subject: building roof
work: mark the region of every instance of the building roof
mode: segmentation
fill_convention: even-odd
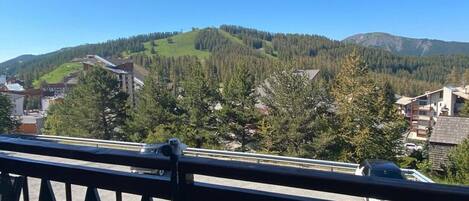
[[[83,63],[85,63],[94,66],[98,65],[103,67],[105,69],[115,73],[122,74],[128,74],[128,72],[124,70],[118,68],[117,66],[121,64],[129,62],[129,61],[116,58],[109,59],[105,59],[97,55],[88,55],[84,60],[83,58]],[[110,61],[111,59],[112,61],[112,62]]]
[[[452,94],[459,97],[464,99],[469,100],[469,85],[468,85],[464,87],[443,87],[443,88],[432,91],[428,91],[421,95],[413,97],[406,97],[404,96],[397,99],[396,104],[401,105],[405,105],[410,104],[413,100],[424,97],[428,95],[440,92],[442,92],[444,88],[448,88],[451,90]]]
[[[295,75],[307,76],[308,80],[312,81],[317,75],[318,74],[320,70],[316,69],[311,69],[309,70],[296,70],[292,73]],[[256,93],[261,97],[265,97],[267,94],[264,88],[265,87],[270,88],[271,86],[268,80],[272,78],[268,78],[263,82],[264,87],[262,86],[260,86],[256,87]]]
[[[317,75],[319,72],[319,70],[317,69],[311,69],[309,70],[296,70],[295,69],[294,74],[301,75],[303,75],[307,76],[309,80],[313,80]]]
[[[469,136],[469,118],[459,117],[439,116],[434,127],[433,126],[433,131],[430,137],[429,141],[435,143],[454,144],[458,144],[462,142],[465,138]]]
[[[22,87],[21,85],[17,83],[12,83],[14,84],[5,84],[5,88],[6,87],[8,91],[13,91],[20,92],[24,91],[23,85]]]
[[[420,98],[426,96],[430,94],[436,93],[444,90],[443,89],[443,88],[440,89],[432,91],[428,91],[421,95],[414,97],[414,99]]]
[[[465,98],[463,99],[469,100],[469,95],[468,90],[469,92],[468,88],[469,86],[465,86],[467,87],[459,87],[453,88],[453,94],[462,98]]]
[[[51,83],[49,84],[49,83],[47,84],[43,87],[48,88],[50,87],[51,88],[64,88],[66,87],[65,83]]]
[[[396,104],[401,105],[407,105],[411,103],[412,103],[413,99],[414,98],[410,97],[403,96],[399,98],[396,102]]]

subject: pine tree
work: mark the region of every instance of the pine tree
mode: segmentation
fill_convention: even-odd
[[[184,142],[190,146],[199,147],[211,147],[216,146],[220,143],[217,134],[217,127],[218,125],[216,113],[214,108],[217,103],[219,103],[220,95],[218,94],[218,90],[210,87],[207,76],[203,72],[201,66],[197,65],[190,70],[191,71],[187,80],[183,82],[183,93],[180,99],[181,105],[185,113],[185,120],[183,125],[185,128],[185,133]]]
[[[320,142],[318,139],[331,128],[327,113],[331,103],[325,91],[320,89],[323,87],[318,83],[314,83],[305,75],[297,73],[293,70],[286,70],[274,73],[272,77],[267,80],[263,87],[265,94],[262,101],[268,108],[269,113],[266,118],[271,126],[272,134],[264,138],[266,144],[272,144],[270,152],[274,152],[287,155],[314,157],[318,157],[323,150],[315,150],[314,148],[319,147],[315,143]]]
[[[100,68],[93,68],[80,78],[79,85],[72,90],[65,98],[63,102],[52,107],[46,120],[45,132],[49,134],[60,135],[65,135],[87,137],[110,140],[124,140],[128,137],[123,134],[122,128],[127,117],[128,104],[127,103],[128,95],[120,90],[119,81],[112,75]]]
[[[132,141],[142,142],[146,141],[150,134],[156,135],[155,130],[160,126],[173,124],[178,122],[178,115],[180,112],[175,97],[172,95],[167,83],[161,79],[161,72],[156,69],[150,69],[150,73],[145,80],[143,88],[137,94],[138,100],[135,108],[132,112],[126,126],[126,132],[130,133]],[[151,136],[152,139],[162,139],[157,136]],[[166,140],[165,138],[160,141]],[[170,127],[166,127],[167,130]]]
[[[7,133],[9,133],[15,129],[19,124],[19,123],[18,119],[12,116],[13,105],[12,104],[9,98],[5,95],[1,93],[0,94],[0,134]]]
[[[256,96],[254,92],[255,88],[254,79],[248,68],[245,66],[238,66],[230,80],[225,84],[225,88],[223,90],[223,96],[224,104],[221,113],[223,124],[222,131],[226,134],[227,139],[233,142],[240,143],[240,151],[247,151],[250,149],[249,145],[255,142],[256,140],[252,131],[257,126],[258,118],[258,113],[255,107],[256,101]]]
[[[461,76],[459,70],[457,68],[453,67],[451,71],[448,75],[446,79],[446,84],[449,85],[456,86],[460,86],[461,84]]]
[[[378,117],[379,127],[383,138],[381,143],[380,158],[394,160],[396,155],[401,154],[400,146],[402,148],[402,133],[404,133],[407,127],[407,122],[401,114],[395,104],[396,99],[394,91],[389,83],[385,82],[379,89],[379,94],[376,102],[378,110]]]
[[[447,178],[450,182],[465,185],[469,185],[469,151],[468,153],[469,147],[469,138],[467,138],[458,145],[451,150],[448,155],[448,162],[444,168],[445,172]]]
[[[390,92],[382,92],[370,78],[368,74],[368,67],[357,53],[353,52],[351,55],[347,56],[341,70],[337,76],[332,92],[336,102],[337,108],[337,114],[340,120],[340,126],[338,132],[342,152],[341,156],[342,160],[356,162],[360,162],[365,159],[391,159],[395,157],[395,149],[394,144],[399,144],[396,141],[396,133],[399,133],[399,126],[394,127],[394,120],[390,115],[392,112],[382,107],[388,107],[392,100],[388,99],[391,97]],[[393,120],[387,124],[385,119]],[[382,146],[389,143],[389,146]]]
[[[462,80],[463,84],[463,86],[469,85],[469,69],[465,69],[464,73],[463,74]]]

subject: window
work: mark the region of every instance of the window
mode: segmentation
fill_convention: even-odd
[[[427,102],[429,101],[425,100],[419,100],[419,105],[427,105]]]
[[[443,98],[443,91],[440,91],[439,94],[439,98]]]
[[[425,111],[419,111],[419,115],[427,115],[427,112]]]

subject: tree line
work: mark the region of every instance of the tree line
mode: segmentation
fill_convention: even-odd
[[[56,67],[73,59],[83,57],[89,54],[96,54],[105,57],[114,56],[129,53],[143,51],[144,49],[143,43],[147,41],[170,37],[171,36],[176,34],[179,32],[160,32],[158,33],[154,33],[139,35],[127,38],[122,38],[95,44],[86,44],[70,48],[66,48],[53,52],[37,56],[32,59],[22,63],[16,63],[8,66],[4,66],[4,68],[8,68],[8,73],[13,75],[17,74],[20,79],[24,80],[27,87],[31,86],[32,82],[37,79],[42,75],[51,71]]]
[[[324,78],[331,81],[341,68],[340,59],[349,54],[354,50],[360,53],[377,81],[388,80],[396,92],[401,95],[414,96],[429,90],[440,87],[446,83],[447,75],[454,69],[461,71],[469,68],[469,57],[460,55],[415,57],[411,56],[397,56],[381,49],[367,48],[332,40],[322,36],[305,34],[295,34],[273,33],[231,25],[223,25],[218,28],[211,28],[201,29],[194,42],[195,49],[211,52],[211,56],[202,62],[202,66],[212,72],[210,76],[224,82],[233,71],[233,66],[240,65],[244,63],[255,63],[254,72],[256,82],[264,79],[279,66],[292,66],[296,68],[313,69],[320,69]],[[108,41],[103,43],[77,46],[38,56],[31,60],[9,66],[11,73],[18,73],[21,79],[25,80],[27,87],[33,80],[50,71],[56,66],[87,54],[98,54],[105,57],[112,56],[120,56],[125,57],[129,55],[134,58],[136,63],[143,63],[148,69],[152,62],[158,62],[158,59],[144,58],[158,56],[158,48],[153,47],[150,55],[144,54],[144,42],[165,38],[169,38],[179,32],[161,32]],[[404,79],[409,85],[398,84]],[[235,37],[238,41],[229,37]]]
[[[358,54],[354,53],[344,59],[342,68],[332,85],[320,78],[312,82],[306,75],[295,73],[296,68],[286,67],[273,73],[262,84],[257,84],[252,69],[248,64],[235,66],[231,77],[217,85],[213,85],[208,73],[201,67],[201,63],[194,56],[193,66],[186,66],[187,74],[176,84],[172,79],[168,80],[164,68],[151,67],[143,88],[139,92],[135,107],[130,107],[126,102],[127,96],[119,91],[117,80],[103,70],[97,68],[81,77],[79,86],[66,96],[64,102],[51,106],[45,125],[45,134],[66,135],[114,140],[127,140],[139,142],[162,142],[171,137],[177,137],[192,147],[231,149],[271,153],[285,155],[357,162],[367,158],[395,159],[406,123],[398,113],[394,105],[394,93],[389,84],[382,85],[373,81],[364,62]],[[262,95],[259,90],[265,91]]]

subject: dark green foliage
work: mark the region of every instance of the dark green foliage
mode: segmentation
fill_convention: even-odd
[[[450,151],[448,155],[448,161],[445,167],[445,171],[446,177],[449,182],[458,184],[469,185],[469,151],[468,153],[469,147],[469,138],[467,138]]]
[[[133,141],[141,142],[148,141],[148,135],[155,132],[157,128],[162,129],[161,125],[168,125],[178,121],[178,116],[179,110],[177,106],[175,97],[171,94],[171,90],[166,80],[161,79],[162,70],[160,69],[152,68],[149,75],[148,75],[143,88],[138,93],[137,97],[138,101],[135,108],[132,112],[126,126],[126,131]],[[159,140],[164,141],[165,139]]]
[[[274,34],[267,32],[254,29],[245,28],[240,26],[230,25],[222,25],[221,24],[220,29],[225,31],[231,34],[236,35],[243,35],[248,36],[253,38],[257,38],[261,40],[272,41],[273,36]]]
[[[15,129],[19,124],[19,123],[18,119],[12,116],[12,110],[14,106],[12,104],[9,97],[8,96],[1,93],[0,94],[0,133],[9,133]]]
[[[229,39],[222,34],[219,29],[209,28],[205,28],[207,29],[200,30],[195,42],[195,48],[199,50],[207,50],[213,53],[226,55],[226,54],[249,55],[258,55],[253,49],[243,45],[235,42]]]
[[[95,68],[87,72],[80,80],[79,85],[72,90],[65,98],[64,103],[52,105],[47,118],[45,127],[46,133],[56,135],[62,135],[88,137],[93,138],[111,140],[125,140],[129,137],[123,133],[122,128],[128,116],[127,113],[128,107],[127,103],[128,95],[120,91],[119,82],[115,77],[106,71],[99,68]]]
[[[332,80],[340,68],[340,59],[351,53],[354,48],[367,64],[375,80],[379,82],[387,79],[398,94],[412,96],[440,87],[446,82],[446,77],[454,66],[461,71],[469,68],[469,57],[460,55],[416,57],[404,56],[398,56],[381,49],[360,47],[352,44],[347,44],[320,36],[314,35],[271,33],[232,25],[221,25],[220,29],[208,28],[200,30],[194,45],[196,49],[210,51],[212,56],[203,63],[204,70],[209,71],[208,77],[215,78],[220,82],[225,82],[233,72],[234,66],[249,63],[254,64],[251,70],[256,79],[256,83],[267,78],[273,70],[272,66],[293,66],[297,68],[308,69],[316,68],[321,70],[323,78],[327,80]],[[67,48],[48,54],[36,56],[29,61],[8,66],[10,70],[20,73],[20,77],[29,85],[31,81],[48,72],[54,67],[78,57],[82,57],[88,54],[98,54],[104,57],[114,55],[127,55],[132,52],[139,52],[143,50],[143,42],[152,41],[156,39],[166,38],[179,33],[158,33],[138,36],[125,39],[120,39],[98,44],[84,45],[71,48]],[[151,59],[143,62],[147,64],[156,61]],[[134,58],[143,57],[132,54]],[[407,85],[402,85],[403,80]]]
[[[246,66],[238,66],[235,71],[231,79],[226,82],[223,89],[223,107],[221,111],[221,122],[222,120],[221,128],[224,134],[226,134],[225,138],[232,142],[240,143],[240,151],[247,151],[252,149],[252,145],[256,140],[253,131],[257,127],[258,119],[258,113],[255,107],[256,101],[256,94],[254,93],[255,87],[254,78]]]
[[[322,158],[326,157],[329,158],[332,154],[325,156],[326,151],[330,153],[334,151],[325,147],[325,146],[334,144],[327,138],[331,137],[332,126],[331,115],[328,111],[331,106],[331,101],[323,84],[309,80],[307,76],[295,73],[293,70],[285,70],[276,73],[264,83],[263,88],[265,95],[261,100],[268,108],[268,114],[265,118],[269,126],[266,133],[262,133],[262,145],[260,148],[269,152],[278,153],[284,155],[292,155],[305,157]]]
[[[25,109],[27,110],[40,109],[41,105],[41,97],[35,96],[29,96],[25,97]]]
[[[83,57],[89,54],[97,54],[104,57],[119,55],[124,52],[138,52],[144,50],[143,42],[169,37],[177,33],[164,32],[166,33],[154,33],[107,41],[102,43],[81,45],[76,47],[66,48],[53,52],[37,56],[24,62],[23,62],[1,67],[8,67],[10,74],[19,74],[21,79],[26,80],[26,86],[30,86],[33,80],[37,79],[42,75],[53,70],[53,68],[62,64],[70,61],[75,58]]]
[[[183,118],[184,136],[185,143],[191,146],[199,148],[204,147],[212,147],[217,146],[220,142],[218,132],[219,123],[217,119],[217,114],[215,110],[215,106],[220,103],[220,95],[217,88],[215,88],[209,84],[206,74],[202,70],[201,66],[199,65],[190,69],[190,73],[188,79],[184,81],[182,86],[183,91],[179,100],[181,106],[184,112]]]
[[[332,91],[337,107],[337,114],[340,120],[340,126],[338,130],[338,135],[342,152],[341,156],[342,160],[356,162],[360,162],[366,159],[388,159],[392,160],[399,152],[401,134],[405,128],[405,122],[402,118],[393,104],[394,98],[390,95],[392,92],[389,86],[381,87],[372,81],[368,74],[368,67],[356,53],[352,53],[350,56],[346,57],[342,68],[337,77]]]

